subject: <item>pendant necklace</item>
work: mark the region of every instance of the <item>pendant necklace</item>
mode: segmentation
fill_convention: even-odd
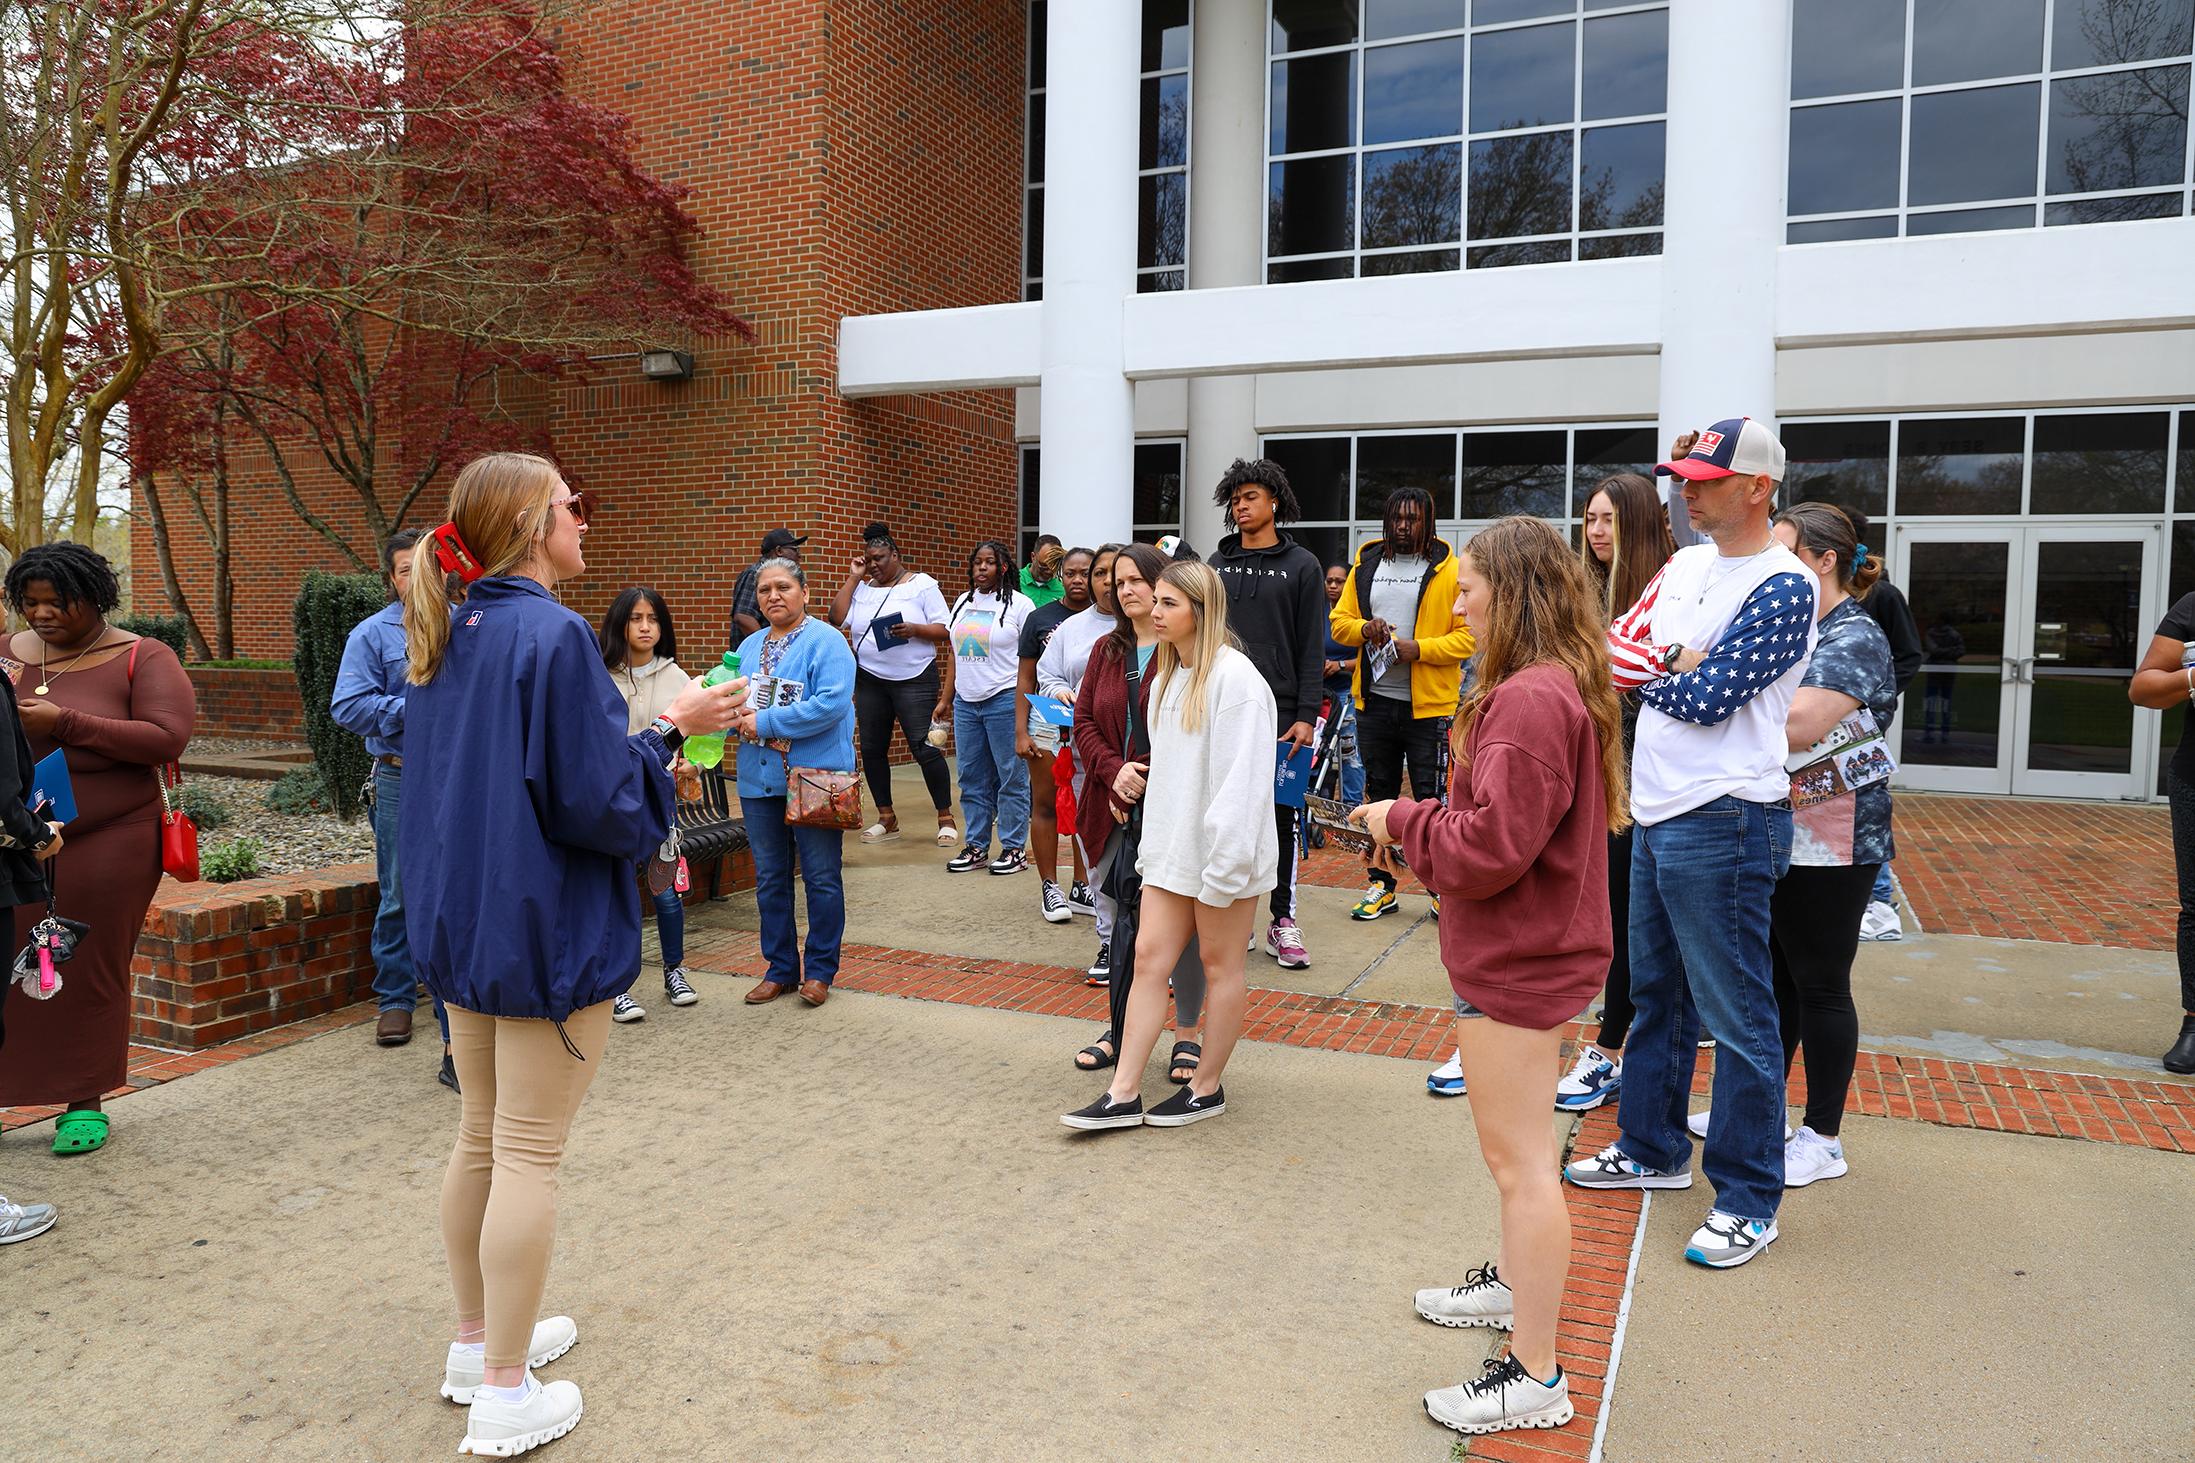
[[[41,683],[34,688],[34,694],[43,696],[49,693],[50,687],[46,666],[45,644],[41,641]],[[61,674],[73,669],[83,658],[99,647],[98,641],[104,638],[102,633],[93,644],[77,654],[69,664],[53,674]]]

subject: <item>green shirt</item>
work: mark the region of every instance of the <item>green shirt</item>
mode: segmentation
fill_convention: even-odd
[[[1040,582],[1033,578],[1033,566],[1027,566],[1020,573],[1021,592],[1032,601],[1033,606],[1040,607],[1060,601],[1064,595],[1063,579],[1056,574],[1050,581]]]

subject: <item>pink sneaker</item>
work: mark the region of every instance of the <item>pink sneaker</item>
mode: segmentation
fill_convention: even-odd
[[[1269,928],[1266,939],[1266,951],[1275,957],[1282,968],[1293,969],[1307,968],[1311,962],[1299,927],[1293,918],[1274,920]]]

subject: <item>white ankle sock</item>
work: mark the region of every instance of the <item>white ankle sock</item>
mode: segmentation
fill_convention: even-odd
[[[468,1342],[464,1341],[455,1341],[450,1345],[453,1353],[464,1351],[475,1357],[484,1356],[484,1340]]]
[[[514,1387],[504,1387],[484,1385],[477,1389],[474,1400],[485,1398],[509,1404],[523,1403],[539,1386],[529,1370],[525,1375],[521,1385]]]

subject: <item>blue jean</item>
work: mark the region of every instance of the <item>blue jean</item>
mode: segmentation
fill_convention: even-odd
[[[783,985],[797,985],[805,979],[831,984],[839,967],[845,918],[842,870],[843,832],[785,825],[785,797],[741,797],[742,814],[755,868],[761,947],[768,967],[765,979]],[[810,923],[803,952],[793,905],[793,862],[796,854]]]
[[[370,949],[375,968],[373,988],[380,1010],[415,1010],[417,999],[418,980],[409,949],[398,867],[398,833],[401,801],[402,773],[398,767],[376,761],[372,775],[374,798],[370,818],[374,841],[379,903],[371,934]],[[448,1017],[439,998],[433,999],[434,1012],[445,1044],[449,1039]]]
[[[976,703],[954,697],[954,732],[967,845],[987,851],[995,825],[1001,848],[1026,848],[1030,813],[1028,768],[1015,751],[1014,695],[1008,690]]]
[[[1701,1024],[1717,1042],[1712,1085],[1713,1121],[1701,1164],[1716,1193],[1715,1207],[1745,1220],[1773,1220],[1783,1192],[1784,1063],[1770,952],[1770,904],[1776,883],[1791,864],[1792,812],[1727,796],[1663,822],[1635,829],[1629,929],[1631,992],[1636,1014],[1625,1049],[1619,1115],[1621,1150],[1637,1163],[1666,1172],[1680,1172],[1693,1158],[1685,1123]]]
[[[1347,806],[1354,807],[1364,802],[1366,787],[1366,770],[1360,753],[1356,723],[1356,712],[1353,702],[1345,691],[1338,699],[1340,726],[1336,734],[1334,755],[1338,762],[1340,775],[1339,799]]]
[[[1885,861],[1879,866],[1870,896],[1870,902],[1888,904],[1894,902],[1895,892],[1891,862]]]
[[[666,973],[683,966],[684,906],[683,896],[674,888],[651,896],[656,919],[662,963]]]

